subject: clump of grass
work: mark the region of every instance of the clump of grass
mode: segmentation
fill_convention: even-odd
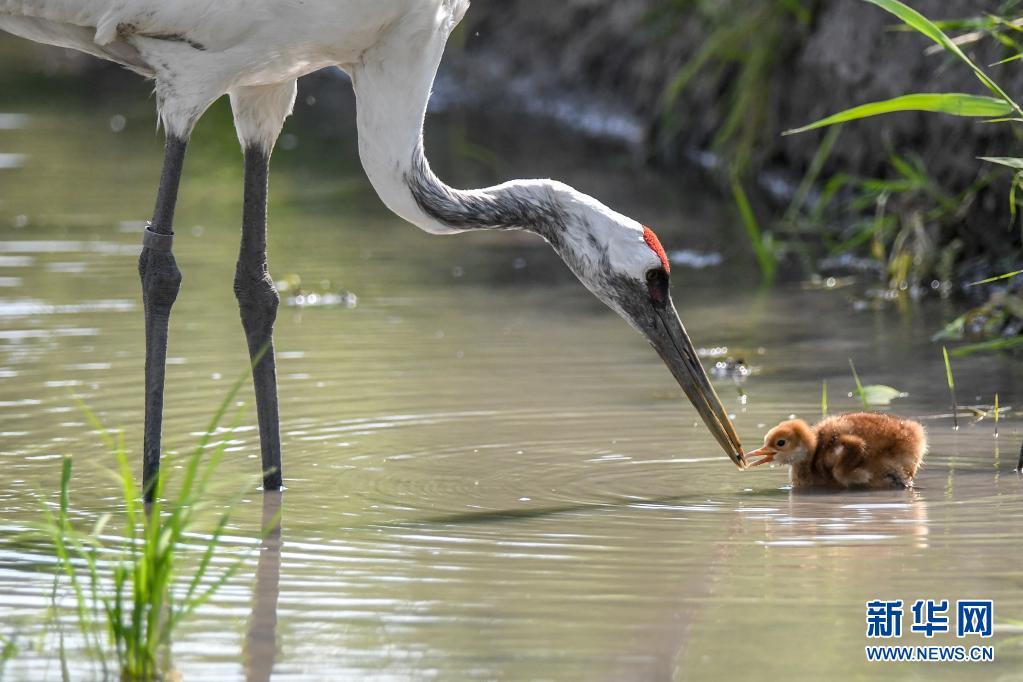
[[[828,178],[812,206],[787,214],[785,228],[792,238],[811,239],[822,246],[830,258],[856,252],[869,255],[889,291],[904,292],[915,297],[943,289],[932,289],[931,283],[948,281],[953,275],[955,260],[963,246],[962,240],[948,237],[959,227],[981,191],[995,179],[996,173],[984,173],[968,188],[960,192],[951,192],[929,173],[926,162],[916,155],[892,153],[887,160],[887,170],[876,177],[862,177],[841,173]],[[822,230],[821,225],[834,226]]]
[[[941,93],[913,93],[886,100],[859,105],[786,133],[793,134],[894,112],[917,111],[985,119],[989,122],[1019,126],[1023,121],[1023,107],[963,51],[963,47],[985,38],[997,39],[1010,55],[998,64],[1023,58],[1023,41],[1019,41],[1023,19],[998,16],[1019,11],[1019,0],[1007,0],[997,12],[963,20],[934,22],[899,0],[866,0],[896,17],[901,23],[900,28],[917,32],[933,41],[932,51],[945,52],[969,68],[983,87],[987,94]],[[910,185],[887,184],[908,198],[921,191],[920,198],[931,202],[934,209],[922,209],[911,203],[908,225],[899,228],[899,235],[887,245],[890,255],[879,252],[886,232],[890,233],[892,218],[877,222],[873,230],[858,230],[855,239],[873,238],[872,256],[881,263],[886,256],[892,289],[905,289],[912,285],[907,276],[912,268],[917,271],[917,279],[945,279],[944,272],[955,258],[956,242],[938,250],[925,243],[910,251],[905,248],[905,240],[924,234],[923,226],[935,224],[941,232],[958,230],[964,210],[981,189],[997,177],[995,173],[983,173],[978,181],[960,197],[933,191],[938,187],[918,172],[908,174],[897,168]],[[989,168],[1013,174],[1009,194],[1010,227],[1016,222],[1019,204],[1016,193],[1023,184],[1023,158],[1003,156],[979,157]],[[999,341],[984,345],[973,345],[968,352],[974,352],[1014,347],[1010,342]],[[921,246],[923,251],[944,252],[933,264],[921,261]],[[837,176],[832,182],[856,185],[859,180]],[[973,284],[987,283],[1019,275],[1019,271]],[[950,29],[971,31],[954,39],[947,34]],[[885,197],[896,194],[886,190]]]
[[[661,99],[657,141],[663,148],[676,149],[691,123],[691,108],[683,97],[698,79],[719,82],[720,124],[709,142],[710,149],[723,161],[719,178],[724,184],[731,180],[734,198],[765,281],[772,281],[777,256],[769,234],[759,230],[740,182],[751,177],[759,165],[758,150],[769,129],[770,109],[776,71],[787,53],[810,28],[817,5],[816,0],[772,0],[757,2],[742,0],[660,0],[651,9],[647,19],[658,34],[674,36],[681,26],[700,25],[699,49],[665,82]]]
[[[12,638],[8,638],[0,635],[0,679],[2,679],[7,662],[13,659],[18,654],[18,649],[16,641]]]
[[[681,24],[691,26],[695,22],[701,26],[700,49],[666,82],[662,97],[659,137],[663,143],[674,144],[688,121],[685,113],[690,107],[680,105],[683,95],[699,75],[706,74],[721,82],[721,123],[711,143],[713,150],[725,157],[733,175],[745,176],[753,163],[756,150],[767,128],[773,75],[797,37],[810,29],[817,3],[809,0],[773,0],[758,2],[743,0],[661,0],[649,15],[649,21],[665,35],[675,34]]]
[[[933,336],[933,340],[954,340],[981,339],[958,347],[949,352],[951,357],[962,357],[981,352],[1014,350],[1023,347],[1023,338],[1019,334],[1019,327],[1023,320],[1023,293],[1011,291],[1011,287],[993,290],[986,302],[967,311],[955,319]],[[1023,274],[1022,269],[968,284],[967,288],[1008,281]]]
[[[178,561],[187,532],[195,525],[214,474],[227,446],[226,440],[207,454],[207,447],[245,377],[239,379],[221,405],[195,450],[185,458],[178,495],[165,501],[165,473],[156,478],[154,502],[145,506],[131,473],[123,433],[108,431],[86,407],[82,409],[109,449],[115,454],[124,505],[125,535],[114,542],[105,542],[101,535],[111,515],[103,514],[89,533],[75,529],[70,518],[70,496],[72,477],[72,458],[63,459],[59,506],[55,513],[45,507],[42,528],[52,542],[58,561],[58,578],[65,577],[74,596],[78,625],[89,648],[98,656],[106,672],[108,655],[112,648],[122,680],[155,680],[169,664],[165,658],[174,630],[199,607],[208,601],[241,567],[244,557],[215,573],[211,567],[228,522],[229,510],[221,514],[212,532],[202,541],[203,551],[191,577],[179,576]]]
[[[954,379],[947,349],[944,345],[942,348],[946,372],[947,381],[950,393],[952,406],[954,425],[955,430],[959,430],[958,415],[958,406],[955,391]]]

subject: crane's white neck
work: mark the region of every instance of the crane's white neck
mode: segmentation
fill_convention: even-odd
[[[449,234],[474,229],[523,229],[542,235],[588,287],[606,301],[612,264],[633,274],[641,272],[656,259],[644,242],[644,226],[562,183],[550,180],[515,180],[489,188],[473,190],[455,190],[438,179],[427,162],[423,144],[423,125],[432,85],[450,29],[461,15],[426,12],[407,14],[401,23],[390,27],[357,63],[347,66],[356,92],[360,155],[365,171],[381,199],[392,211],[426,231],[437,234]],[[465,0],[442,0],[464,9]]]
[[[399,115],[392,108],[400,108],[405,104],[376,106],[381,90],[369,95],[359,93],[359,144],[362,163],[370,180],[381,199],[393,212],[426,231],[435,234],[449,234],[476,229],[523,229],[538,233],[549,240],[555,239],[567,220],[562,207],[562,197],[574,191],[562,183],[548,180],[515,180],[486,189],[461,190],[450,187],[435,175],[425,155],[422,134],[423,116]]]
[[[392,211],[426,231],[437,234],[447,234],[473,229],[526,229],[550,238],[556,222],[563,219],[559,207],[559,195],[570,189],[561,183],[543,180],[519,180],[480,190],[455,190],[438,179],[426,159],[423,143],[423,124],[434,79],[452,23],[442,15],[416,15],[389,30],[358,64],[349,67],[357,97],[360,156],[367,175],[381,199]]]

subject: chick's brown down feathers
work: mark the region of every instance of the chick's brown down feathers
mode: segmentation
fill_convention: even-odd
[[[912,484],[927,448],[926,437],[923,427],[914,421],[878,413],[853,413],[826,418],[812,427],[801,420],[792,420],[784,422],[770,431],[765,439],[765,447],[755,453],[764,456],[764,461],[774,461],[791,466],[791,478],[794,488],[904,488]]]

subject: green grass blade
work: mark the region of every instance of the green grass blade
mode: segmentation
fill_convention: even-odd
[[[762,232],[746,193],[738,178],[733,177],[732,182],[733,196],[743,224],[751,243],[764,280],[769,283],[774,279],[777,264],[769,236]]]
[[[1016,222],[1018,213],[1017,191],[1020,185],[1021,177],[1023,177],[1023,171],[1019,171],[1014,176],[1010,185],[1009,197],[1010,219],[1007,229],[1011,231]]]
[[[857,393],[861,400],[864,408],[869,410],[869,405],[866,394],[853,362],[850,357],[849,363],[856,386]]]
[[[1023,170],[1023,158],[1013,157],[978,157],[980,160],[1004,166],[1017,170]]]
[[[192,598],[201,585],[203,577],[206,575],[216,550],[219,546],[221,538],[226,529],[229,519],[229,514],[224,513],[220,518],[210,538],[206,544],[206,548],[204,552],[189,584],[182,602],[187,610],[188,605],[192,603]]]
[[[958,431],[958,407],[955,392],[955,388],[954,379],[950,364],[949,355],[947,347],[943,346],[943,356],[945,365],[947,381],[951,396],[954,422],[954,429]]]
[[[802,127],[786,131],[782,135],[792,135],[836,124],[897,112],[918,111],[947,114],[964,117],[992,117],[1003,116],[1013,112],[1013,104],[1006,99],[958,93],[919,93],[906,95],[887,100],[870,103],[851,108]]]
[[[815,187],[827,161],[841,133],[842,128],[838,127],[829,130],[820,144],[785,213],[784,220],[789,223],[794,222],[806,203],[808,197]]]
[[[821,410],[822,418],[826,418],[828,415],[827,390],[827,382],[825,379],[822,384]]]
[[[1023,58],[1023,52],[998,61],[988,65],[993,67],[1003,65]]]
[[[244,565],[244,557],[211,577],[216,551],[221,545],[232,505],[228,504],[212,535],[205,540],[197,571],[188,581],[181,581],[176,564],[189,528],[211,483],[228,443],[221,443],[210,453],[205,450],[247,375],[247,371],[235,384],[213,418],[201,444],[184,464],[182,491],[172,500],[164,499],[164,475],[157,478],[153,503],[144,506],[130,468],[123,432],[109,430],[79,401],[87,420],[117,457],[116,473],[124,499],[126,523],[123,542],[105,546],[100,539],[110,515],[101,515],[92,526],[92,533],[79,533],[71,524],[70,497],[72,462],[68,457],[62,464],[59,505],[41,505],[43,518],[40,528],[53,543],[58,566],[54,581],[54,606],[61,578],[69,581],[79,627],[86,643],[101,656],[116,653],[121,679],[156,679],[162,665],[161,652],[167,651],[174,628],[228,582]],[[179,585],[185,588],[185,599],[176,599],[174,588]]]
[[[999,408],[999,395],[1000,394],[996,393],[994,399],[994,434],[995,438],[998,438],[999,432],[1000,406]]]
[[[966,286],[975,286],[987,284],[1002,280],[1011,279],[1023,274],[1023,269],[1011,272],[989,278],[975,282],[970,283]]]
[[[955,387],[953,374],[950,365],[949,359],[949,355],[946,347],[943,346],[943,354],[945,366],[946,370],[947,382],[949,389],[954,390]]]
[[[1023,348],[1023,336],[1018,336],[1014,337],[1001,338],[960,346],[954,349],[950,352],[950,356],[959,358],[983,352],[1010,350]]]
[[[893,14],[909,26],[927,37],[958,58],[971,68],[978,79],[998,98],[1010,104],[1015,111],[1023,115],[1023,111],[1007,94],[1000,86],[996,83],[976,64],[967,56],[957,44],[936,25],[917,11],[896,0],[865,0]]]
[[[107,448],[113,451],[116,447],[115,441],[111,433],[102,423],[98,417],[84,402],[79,396],[72,394],[72,397],[85,417],[87,421],[100,436]]]

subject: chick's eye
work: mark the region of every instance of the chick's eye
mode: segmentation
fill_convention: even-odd
[[[653,302],[658,305],[663,305],[667,302],[669,294],[669,284],[668,275],[664,269],[659,268],[655,268],[646,272],[645,278],[649,294]]]
[[[785,439],[780,439],[776,441],[775,445],[778,447],[783,447],[787,444]]]

